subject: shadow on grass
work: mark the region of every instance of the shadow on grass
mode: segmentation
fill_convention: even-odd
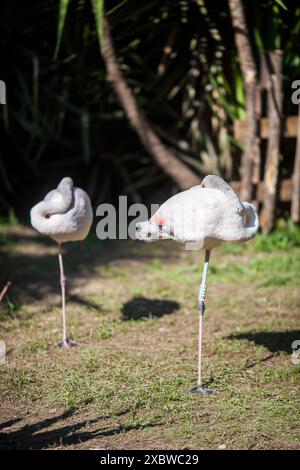
[[[7,297],[10,301],[9,312],[17,315],[18,307],[27,302],[44,299],[49,294],[60,295],[59,268],[55,242],[46,237],[36,234],[27,227],[19,227],[17,233],[8,233],[7,237],[10,243],[0,246],[0,264],[5,268],[0,271],[0,290],[10,280],[12,284],[2,306],[2,310],[6,309]],[[95,275],[100,276],[99,268],[113,266],[117,263],[124,262],[129,265],[133,262],[155,259],[157,255],[155,251],[140,246],[136,250],[136,243],[131,240],[111,240],[99,241],[93,233],[83,242],[68,243],[63,245],[65,272],[67,280],[68,299],[86,307],[99,309],[99,305],[93,304],[77,294],[70,297],[70,290],[78,279],[88,279]],[[159,255],[162,258],[168,259],[174,255],[163,248]],[[22,251],[16,250],[15,246],[22,246]],[[14,306],[14,312],[11,311]]]
[[[300,339],[300,330],[291,330],[293,331],[271,332],[266,331],[258,332],[248,332],[227,336],[228,339],[246,340],[251,341],[260,346],[264,346],[272,353],[278,353],[283,352],[288,354],[292,354],[292,344],[294,340]]]
[[[129,320],[139,320],[147,318],[160,317],[171,314],[180,308],[180,304],[177,302],[169,300],[151,299],[140,297],[136,297],[124,304],[122,308],[122,318],[124,321]]]
[[[15,424],[20,421],[21,421],[21,418],[17,418],[1,423],[0,424],[0,430],[11,426]]]
[[[17,449],[21,450],[38,449],[42,449],[80,444],[97,438],[113,436],[133,430],[140,430],[150,427],[158,426],[160,424],[153,424],[149,423],[144,425],[120,425],[113,427],[88,431],[81,429],[87,428],[97,422],[111,418],[111,416],[100,416],[96,418],[68,424],[62,427],[50,430],[44,430],[73,416],[75,412],[74,408],[71,408],[60,415],[51,418],[47,418],[34,424],[26,425],[16,431],[6,432],[0,432],[0,449],[5,450]],[[17,419],[2,424],[1,429],[6,429],[19,420]],[[128,410],[119,413],[113,416],[119,416],[127,414]]]

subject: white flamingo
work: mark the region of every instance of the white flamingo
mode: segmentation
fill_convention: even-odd
[[[60,272],[60,278],[62,297],[62,324],[63,328],[62,341],[58,345],[63,348],[75,347],[76,343],[67,338],[66,323],[65,296],[65,289],[66,279],[64,273],[62,251],[62,243],[73,241],[77,241],[85,239],[88,234],[92,224],[93,214],[90,199],[87,193],[83,190],[73,186],[72,178],[66,177],[61,180],[56,189],[49,192],[42,201],[37,204],[32,208],[30,213],[32,226],[39,232],[50,237],[58,243],[58,253]]]
[[[218,176],[208,175],[203,179],[202,184],[177,194],[166,201],[152,217],[147,222],[141,222],[136,225],[136,239],[150,242],[159,239],[171,239],[186,244],[186,249],[205,249],[205,260],[199,294],[199,335],[198,358],[198,377],[197,386],[190,390],[208,395],[214,392],[203,387],[202,382],[202,322],[205,309],[206,279],[211,249],[225,241],[236,242],[244,242],[254,238],[259,228],[258,212],[255,206],[247,202],[241,202],[230,186]]]

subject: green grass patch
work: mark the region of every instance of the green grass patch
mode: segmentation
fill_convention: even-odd
[[[300,227],[290,220],[287,222],[283,221],[279,222],[276,229],[271,233],[266,235],[258,234],[253,242],[249,246],[258,251],[266,251],[268,252],[276,250],[287,250],[291,249],[295,247],[300,247]]]
[[[1,305],[1,337],[7,345],[8,364],[1,366],[0,391],[3,406],[13,409],[13,416],[22,415],[21,428],[33,419],[38,422],[51,414],[51,410],[76,410],[75,414],[56,423],[57,428],[70,428],[69,435],[74,435],[77,422],[84,422],[87,416],[100,417],[97,425],[87,422],[85,431],[90,435],[85,447],[129,448],[137,442],[144,448],[179,448],[216,449],[220,447],[230,449],[299,448],[299,366],[293,365],[291,343],[300,336],[298,319],[299,307],[298,282],[300,271],[300,249],[296,246],[286,249],[256,250],[247,246],[221,252],[212,257],[209,269],[207,307],[204,319],[203,358],[204,385],[218,390],[219,394],[207,399],[189,393],[197,378],[197,297],[202,269],[203,255],[181,251],[175,244],[140,245],[131,243],[100,245],[93,241],[79,255],[77,246],[67,248],[66,263],[70,277],[67,281],[67,314],[69,334],[79,343],[78,348],[68,351],[51,348],[61,337],[60,298],[57,261],[52,248],[37,238],[31,255],[27,253],[21,241],[13,247],[8,244],[3,248],[9,276],[14,281],[12,289]],[[68,447],[68,439],[48,445]],[[84,448],[79,438],[75,448]],[[104,432],[94,437],[93,430]],[[34,258],[41,248],[42,254]],[[41,445],[48,447],[46,440]]]

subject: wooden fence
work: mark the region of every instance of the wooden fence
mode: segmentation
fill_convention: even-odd
[[[282,138],[287,139],[297,139],[293,170],[293,174],[291,178],[283,179],[277,181],[276,188],[277,201],[286,203],[290,203],[290,209],[291,219],[296,223],[300,223],[300,116],[289,116],[281,119],[281,126]],[[257,204],[264,203],[266,198],[265,181],[260,181],[258,177],[254,184],[254,195],[253,202]],[[267,117],[261,117],[258,122],[258,137],[259,141],[269,138],[270,128],[270,119]],[[234,126],[234,137],[240,141],[245,141],[247,129],[245,121],[235,121]],[[261,213],[261,224],[263,231],[268,232],[271,228],[265,218],[263,211]],[[232,182],[232,185],[238,195],[241,190],[241,182]],[[256,174],[260,174],[260,168],[257,168]]]

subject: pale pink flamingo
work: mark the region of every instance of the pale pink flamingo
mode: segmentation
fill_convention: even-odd
[[[218,246],[223,242],[244,242],[254,238],[259,228],[258,212],[255,206],[247,202],[241,202],[230,186],[218,176],[208,175],[203,179],[202,184],[177,194],[166,201],[148,221],[137,223],[136,228],[136,238],[143,241],[150,242],[160,239],[170,239],[185,244],[187,249],[205,249],[205,260],[199,294],[199,319],[198,376],[197,386],[190,391],[210,395],[213,391],[202,387],[202,325],[205,308],[206,280],[211,249]]]
[[[75,342],[68,339],[66,325],[65,292],[66,277],[64,273],[62,251],[62,243],[73,241],[77,241],[85,239],[89,232],[92,224],[93,214],[90,199],[87,193],[83,190],[73,186],[72,178],[66,177],[61,180],[56,189],[49,192],[42,201],[37,204],[32,208],[30,213],[32,226],[39,232],[50,237],[58,243],[58,253],[60,272],[60,278],[62,297],[62,340],[58,345],[63,348],[69,348],[75,346]]]

